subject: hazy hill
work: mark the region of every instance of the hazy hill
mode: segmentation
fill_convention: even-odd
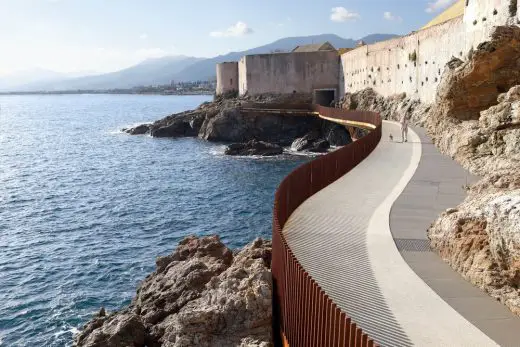
[[[24,85],[20,90],[66,90],[87,89],[96,90],[122,88],[130,88],[142,85],[147,85],[168,84],[173,79],[174,75],[194,63],[204,58],[199,58],[183,56],[169,56],[160,58],[148,59],[134,66],[119,71],[103,74],[82,77],[57,80],[50,82],[37,82]]]
[[[389,39],[398,36],[389,34],[373,34],[357,40],[343,38],[333,34],[323,34],[321,35],[299,37],[290,37],[281,39],[269,44],[244,51],[238,52],[232,52],[225,55],[221,55],[216,57],[200,61],[186,68],[174,76],[175,80],[184,81],[204,79],[215,77],[215,64],[228,61],[238,61],[243,55],[269,53],[278,50],[289,51],[299,45],[317,43],[328,41],[337,48],[353,48],[360,39],[369,44]]]
[[[26,85],[30,83],[48,83],[54,81],[58,81],[74,77],[81,76],[77,74],[74,75],[56,72],[40,68],[35,68],[33,69],[19,71],[9,74],[0,76],[0,90],[11,90]]]
[[[233,52],[208,59],[183,56],[171,56],[147,60],[134,66],[119,71],[103,74],[72,78],[55,73],[49,72],[47,78],[37,78],[30,81],[25,80],[14,88],[12,83],[3,85],[0,79],[0,90],[34,91],[79,90],[98,90],[122,88],[131,88],[136,86],[168,84],[171,80],[180,81],[190,81],[211,79],[215,77],[215,64],[227,61],[238,61],[243,55],[269,53],[275,51],[290,51],[299,45],[323,42],[328,41],[337,48],[349,48],[354,47],[357,41],[362,40],[369,44],[394,37],[397,35],[379,34],[373,34],[357,40],[343,38],[333,34],[323,34],[311,36],[284,38],[263,46],[239,52]]]

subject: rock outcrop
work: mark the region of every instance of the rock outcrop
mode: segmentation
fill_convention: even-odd
[[[296,139],[291,145],[291,149],[295,151],[306,151],[310,152],[319,153],[326,152],[330,147],[330,143],[326,140],[321,137],[321,133],[317,131],[313,131],[300,138]]]
[[[377,94],[372,88],[368,88],[355,93],[348,93],[338,102],[337,107],[352,110],[360,110],[371,111],[379,113],[383,119],[398,121],[402,115],[407,115],[413,124],[424,126],[427,122],[431,107],[432,106],[421,103],[419,99],[407,96],[405,93],[399,94],[386,98]]]
[[[352,139],[350,134],[346,127],[341,125],[330,122],[326,122],[323,126],[322,133],[325,140],[332,146],[338,147],[347,145],[351,143]]]
[[[199,137],[209,141],[218,142],[246,142],[254,139],[260,141],[275,143],[284,146],[290,145],[294,139],[300,137],[313,130],[320,130],[324,121],[314,116],[298,116],[278,114],[270,114],[258,112],[243,112],[236,108],[224,109],[214,117],[206,119],[199,134]]]
[[[244,106],[252,104],[267,103],[309,104],[312,99],[307,95],[262,95],[251,98],[247,97],[231,98],[221,97],[212,102],[207,102],[201,105],[197,109],[171,115],[150,124],[145,124],[122,130],[132,135],[149,134],[154,137],[196,137],[213,142],[232,142],[225,154],[234,155],[275,155],[284,152],[280,147],[288,147],[297,139],[308,142],[305,137],[312,132],[319,135],[309,143],[298,147],[311,152],[325,152],[331,146],[343,146],[353,142],[346,127],[318,118],[313,115],[295,115],[291,114],[259,112]]]
[[[451,63],[445,69],[440,83],[437,90],[437,100],[436,107],[441,118],[450,118],[464,121],[479,118],[479,112],[495,104],[499,94],[506,92],[513,86],[520,83],[520,28],[513,26],[496,27],[490,41],[482,43],[468,53],[468,59],[464,62]]]
[[[241,105],[245,103],[255,102],[264,103],[278,103],[307,104],[311,102],[312,98],[310,95],[302,94],[280,95],[274,94],[266,94],[253,97],[230,98],[228,95],[217,97],[213,102],[206,102],[202,104],[196,109],[170,115],[153,123],[140,125],[136,127],[123,129],[122,130],[132,135],[136,135],[149,134],[154,137],[198,137],[207,139],[211,141],[225,141],[228,136],[226,130],[237,135],[231,141],[247,141],[251,139],[246,137],[239,139],[240,135],[240,127],[243,131],[247,130],[246,125],[252,126],[243,119],[238,119],[238,110]],[[244,124],[233,124],[234,120],[241,120]],[[218,120],[211,122],[209,121],[218,116]],[[290,128],[290,122],[285,125]],[[239,128],[234,130],[235,125]],[[252,124],[253,129],[256,124]]]
[[[469,195],[465,201],[456,208],[450,209],[441,215],[428,231],[432,247],[447,262],[465,278],[508,306],[514,313],[520,315],[520,173],[511,176],[495,175],[488,176],[470,189]]]
[[[273,156],[282,154],[284,152],[283,147],[278,145],[260,141],[252,140],[246,143],[237,143],[231,144],[226,148],[225,153],[227,155],[253,156]]]
[[[460,122],[452,119],[446,118],[430,126],[429,131],[436,144],[442,152],[452,157],[473,173],[482,176],[487,174],[500,172],[505,173],[520,169],[520,85],[511,88],[507,93],[500,94],[497,100],[498,104],[481,112],[478,119]]]
[[[162,346],[167,347],[202,346],[271,346],[272,287],[270,270],[271,252],[271,245],[269,241],[257,239],[235,254],[221,242],[217,236],[203,237],[199,238],[192,236],[184,239],[173,254],[157,259],[155,272],[149,275],[138,288],[136,295],[129,307],[121,311],[106,315],[102,312],[91,320],[75,338],[75,345],[87,347],[121,346],[150,347]]]

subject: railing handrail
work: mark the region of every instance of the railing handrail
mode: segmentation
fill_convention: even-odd
[[[304,109],[315,112],[329,120],[336,120],[340,123],[347,122],[370,124],[373,130],[362,138],[333,152],[320,157],[295,169],[282,181],[275,194],[273,213],[273,249],[272,264],[273,286],[273,326],[287,341],[292,346],[374,346],[374,342],[347,316],[348,312],[342,312],[311,276],[305,270],[294,255],[282,232],[284,226],[293,211],[308,198],[350,171],[373,151],[381,139],[382,127],[382,119],[378,114],[371,112],[346,110],[315,105],[300,105],[300,109]],[[263,109],[272,109],[281,105],[263,104]],[[293,109],[294,105],[283,105],[282,109]]]

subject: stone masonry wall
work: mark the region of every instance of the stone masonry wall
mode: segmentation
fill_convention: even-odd
[[[340,86],[340,93],[356,92],[369,87],[373,89],[383,96],[389,96],[403,92],[410,96],[417,95],[423,102],[430,103],[434,101],[437,87],[445,65],[453,56],[463,59],[467,53],[465,48],[464,31],[464,24],[461,16],[448,22],[402,37],[370,45],[366,45],[341,55],[341,68],[343,76]]]
[[[245,56],[240,60],[239,65],[240,86],[239,87],[240,95],[244,95],[246,92],[250,95],[273,93],[287,94],[294,93],[310,94],[316,89],[334,89],[337,93],[339,74],[339,58],[336,51],[322,51],[318,52],[286,53],[253,55]]]
[[[340,77],[340,95],[350,92],[356,92],[369,87],[373,89],[383,96],[389,96],[405,92],[409,96],[418,97],[422,102],[431,103],[435,101],[437,87],[440,81],[440,77],[446,64],[454,57],[466,61],[471,53],[481,43],[489,40],[496,26],[519,24],[519,14],[510,12],[519,6],[516,0],[468,0],[464,15],[444,23],[398,38],[370,45],[363,46],[345,53],[341,56]]]
[[[233,91],[238,91],[239,87],[238,62],[225,62],[216,65],[216,74],[217,78],[216,95],[221,95]]]

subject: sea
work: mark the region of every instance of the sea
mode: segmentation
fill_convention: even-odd
[[[156,139],[146,135],[131,136],[121,132],[122,128],[156,120],[170,114],[194,108],[203,102],[211,100],[211,96],[87,95],[42,95],[0,96],[0,346],[71,346],[74,334],[103,306],[109,311],[120,309],[129,304],[140,281],[155,268],[155,257],[172,253],[180,240],[187,235],[219,234],[228,247],[238,248],[258,237],[270,238],[272,206],[275,189],[286,174],[309,158],[286,155],[271,158],[231,157],[223,155],[225,144],[211,143],[195,138]]]

